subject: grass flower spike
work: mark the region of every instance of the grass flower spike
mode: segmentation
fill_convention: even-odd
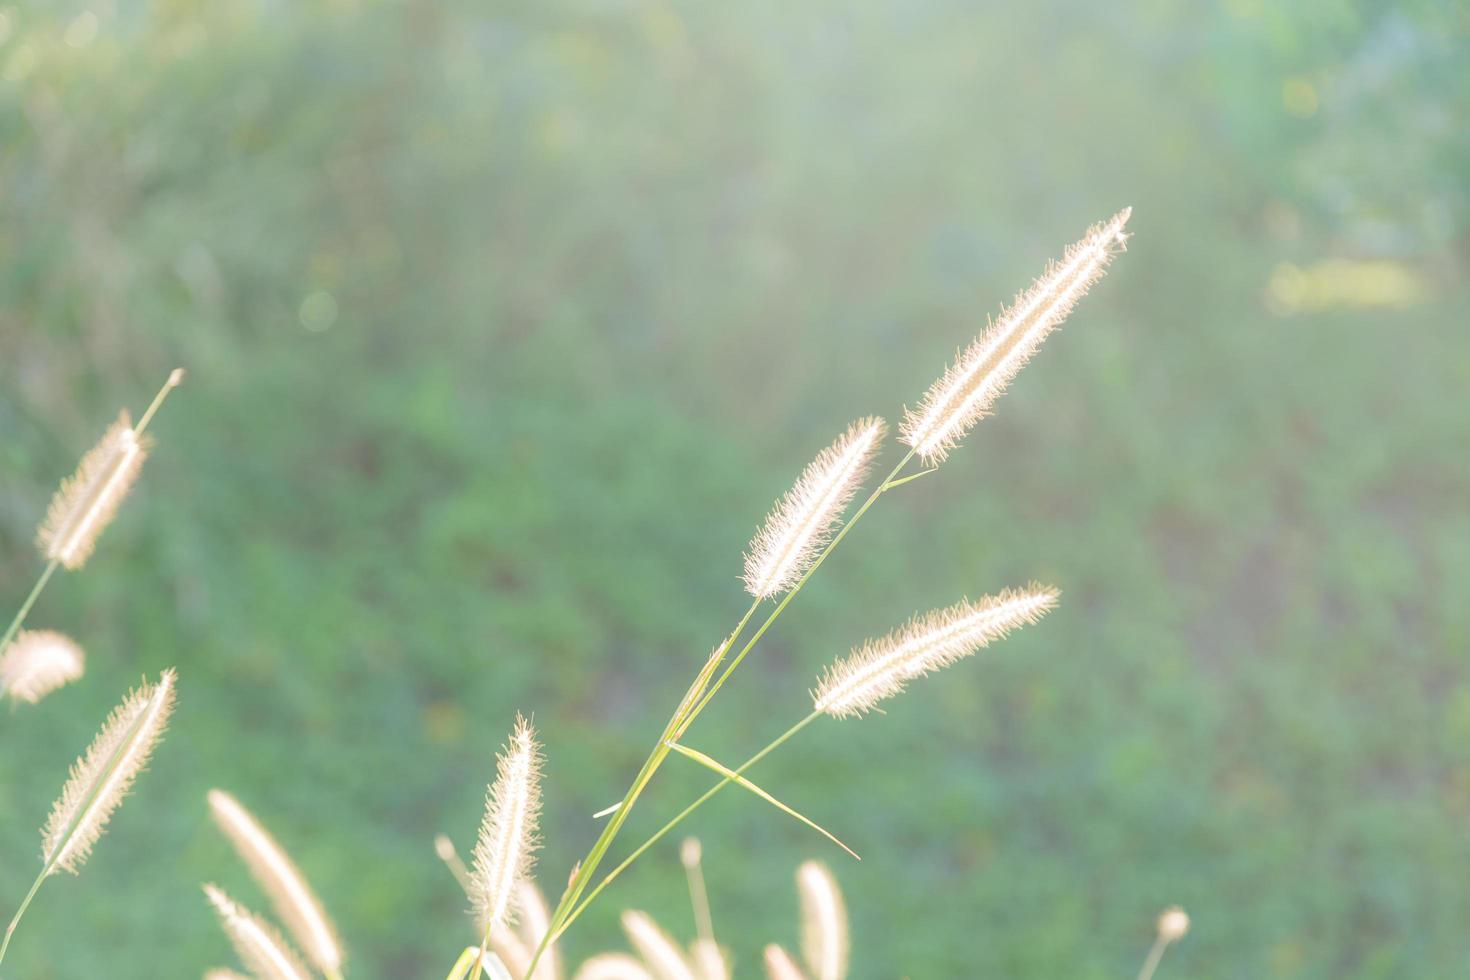
[[[222,927],[246,968],[260,980],[308,980],[310,975],[298,956],[274,929],[257,916],[237,904],[215,885],[207,884],[202,888],[218,915]]]
[[[859,716],[886,698],[901,692],[907,681],[950,664],[974,652],[1023,624],[1033,623],[1056,604],[1059,593],[1053,588],[1035,585],[1019,590],[1008,590],[973,603],[966,601],[918,616],[888,636],[869,642],[827,669],[814,694],[815,710],[836,717]]]
[[[630,942],[649,968],[656,980],[697,980],[692,967],[680,948],[646,913],[630,910],[623,913],[621,922]]]
[[[776,944],[770,944],[764,948],[763,957],[768,980],[806,980],[804,974],[784,948]]]
[[[83,675],[85,660],[81,648],[67,636],[52,630],[21,631],[0,657],[0,692],[14,701],[37,702],[51,692]]]
[[[340,971],[343,959],[340,941],[319,900],[295,864],[262,825],[231,794],[214,788],[206,796],[213,819],[228,839],[251,874],[267,894],[276,913],[294,939],[318,968],[330,976]]]
[[[743,577],[748,592],[760,599],[784,592],[794,586],[830,538],[831,530],[863,480],[887,427],[881,418],[860,419],[809,464],[790,491],[778,503],[748,548]]]
[[[112,713],[84,756],[78,760],[43,830],[43,859],[47,869],[76,873],[138,775],[142,771],[165,728],[174,703],[176,672],[165,670],[155,685],[144,685],[132,693]]]
[[[59,870],[77,873],[140,772],[145,768],[153,749],[161,737],[174,704],[176,675],[172,669],[164,671],[155,685],[143,684],[114,709],[84,755],[73,765],[69,777],[42,831],[42,869],[11,919],[0,947],[0,962],[4,958],[15,929],[44,881]]]
[[[724,953],[713,940],[701,937],[694,940],[690,948],[690,955],[700,980],[730,980],[731,974],[730,965]]]
[[[802,951],[814,980],[844,980],[847,973],[850,946],[847,914],[841,892],[832,873],[820,862],[808,860],[799,867],[796,878],[801,915]]]
[[[536,830],[540,801],[539,784],[541,757],[532,727],[518,715],[509,743],[498,759],[497,778],[489,789],[485,813],[475,848],[469,891],[478,923],[487,935],[497,927],[510,924],[515,914],[517,882],[529,877],[537,842]]]
[[[636,958],[620,953],[608,953],[595,956],[585,961],[574,976],[574,980],[654,980],[653,976]]]
[[[907,412],[901,426],[900,439],[931,465],[943,460],[970,428],[989,413],[991,406],[1052,330],[1065,319],[1079,298],[1102,276],[1111,258],[1126,245],[1123,230],[1132,210],[1126,208],[1105,223],[1092,227],[1083,239],[1069,248],[1060,262],[1055,263],[978,337],[924,396],[918,408]]]
[[[97,538],[114,516],[119,505],[136,480],[148,452],[148,443],[139,437],[131,423],[129,414],[124,410],[95,447],[84,456],[75,474],[63,482],[51,501],[46,518],[38,532],[38,545],[47,559],[60,562],[68,570],[80,568],[93,551]]]

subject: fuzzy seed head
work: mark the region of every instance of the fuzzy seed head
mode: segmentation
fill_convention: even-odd
[[[636,958],[620,953],[607,953],[594,956],[585,961],[574,976],[574,980],[654,980],[652,975]]]
[[[1187,913],[1179,906],[1171,906],[1160,915],[1157,925],[1158,936],[1166,943],[1172,943],[1182,938],[1188,933],[1190,926],[1190,919]]]
[[[240,906],[214,884],[205,884],[203,890],[214,908],[224,931],[230,940],[242,962],[253,975],[261,980],[308,980],[309,974],[299,957],[288,945],[276,930],[259,917]]]
[[[134,430],[127,412],[123,411],[98,444],[84,456],[75,474],[64,481],[53,497],[37,537],[38,546],[47,559],[58,561],[69,570],[80,568],[93,551],[97,538],[114,516],[119,505],[136,480],[149,448],[148,440],[140,439]]]
[[[804,974],[790,955],[784,948],[776,944],[770,944],[765,947],[763,957],[768,980],[806,980]]]
[[[272,907],[291,935],[317,967],[327,974],[339,971],[343,960],[341,945],[334,927],[307,881],[286,853],[253,815],[230,794],[220,789],[213,789],[206,795],[211,815],[253,877],[269,897]]]
[[[144,684],[132,693],[113,711],[84,755],[77,760],[42,832],[42,857],[49,874],[62,869],[76,874],[138,775],[146,766],[153,749],[162,736],[174,703],[176,674],[172,669],[164,671],[156,685]]]
[[[1075,244],[985,330],[926,393],[917,409],[906,411],[899,437],[930,465],[941,462],[975,423],[984,418],[1012,379],[1052,330],[1062,323],[1076,303],[1103,274],[1112,257],[1126,246],[1123,228],[1131,213],[1131,207],[1089,230],[1084,238]]]
[[[58,632],[46,630],[20,631],[0,657],[0,692],[14,701],[36,702],[58,688],[81,677],[84,671],[85,659],[81,648],[70,638]]]
[[[245,976],[227,968],[211,968],[204,973],[203,980],[251,980]]]
[[[724,953],[713,939],[699,938],[693,941],[689,952],[699,980],[730,980],[731,975],[730,964]]]
[[[497,927],[511,924],[516,916],[516,881],[529,878],[538,841],[536,833],[540,802],[539,780],[542,760],[532,726],[519,715],[509,741],[497,761],[497,777],[487,793],[486,809],[475,848],[469,892],[478,924],[488,934]]]
[[[816,709],[835,717],[860,716],[886,698],[901,692],[908,681],[956,662],[1024,624],[1033,623],[1056,604],[1060,592],[1053,588],[1034,584],[1018,590],[1006,590],[973,603],[968,601],[918,616],[887,636],[868,642],[828,668],[813,694]]]
[[[696,837],[686,837],[682,843],[680,851],[681,863],[688,869],[693,869],[701,864],[702,856],[702,848],[700,840]]]
[[[679,947],[645,912],[629,910],[623,913],[621,921],[630,943],[646,963],[656,980],[697,980],[692,967]]]
[[[816,861],[806,861],[799,867],[796,878],[801,912],[802,952],[814,980],[843,980],[847,974],[850,943],[847,914],[842,894],[834,877],[826,866]]]
[[[515,906],[518,912],[516,928],[520,940],[529,951],[534,951],[549,930],[550,911],[545,898],[535,883],[527,877],[516,882]],[[556,944],[552,943],[545,949],[531,980],[555,980],[561,976],[560,959]],[[525,970],[521,969],[516,977],[524,976]]]
[[[743,578],[748,592],[763,599],[790,589],[802,577],[829,539],[833,528],[861,484],[887,429],[881,418],[871,417],[858,420],[805,469],[794,486],[777,504],[749,546],[745,559]]]

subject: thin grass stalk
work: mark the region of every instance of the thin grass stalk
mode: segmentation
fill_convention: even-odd
[[[715,939],[712,915],[702,868],[702,846],[698,838],[688,837],[681,846],[681,862],[685,868],[697,933],[700,938],[714,945]]]
[[[799,732],[824,713],[813,711],[734,770],[732,775],[723,779],[684,809],[642,844],[621,863],[604,877],[596,886],[550,935],[551,942],[558,939],[606,887],[648,850],[717,793],[734,781],[734,777],[742,774]]]
[[[46,565],[27,598],[13,618],[0,642],[0,653],[6,649],[23,624],[31,609],[60,564],[59,559],[52,559]]]
[[[559,936],[559,928],[566,914],[581,895],[621,827],[634,803],[670,751],[666,744],[681,720],[681,711],[677,708],[655,746],[586,857],[581,862],[552,914],[550,927],[533,954],[526,980],[533,974],[548,945]],[[722,658],[740,637],[762,600],[755,598],[716,656],[708,661],[680,704],[680,709],[687,709]]]

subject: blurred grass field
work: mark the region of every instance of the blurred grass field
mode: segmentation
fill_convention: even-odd
[[[85,571],[55,581],[31,621],[75,634],[91,657],[83,682],[0,718],[0,907],[8,911],[35,874],[39,827],[70,763],[129,684],[177,664],[181,702],[172,732],[82,875],[44,888],[8,957],[12,977],[181,977],[231,958],[197,887],[208,879],[263,905],[205,816],[204,791],[218,784],[256,810],[303,866],[343,929],[354,979],[438,976],[469,937],[463,897],[430,848],[441,829],[467,849],[513,712],[533,713],[548,755],[542,884],[554,895],[597,831],[589,815],[619,797],[702,658],[744,609],[739,554],[765,511],[810,457],[855,416],[898,417],[993,312],[1092,222],[1132,204],[1131,247],[943,471],[885,499],[820,573],[688,739],[722,760],[741,760],[807,711],[806,691],[825,662],[914,612],[1038,577],[1064,590],[1057,613],[857,722],[824,723],[758,769],[758,781],[853,844],[860,864],[745,794],[728,793],[698,815],[717,931],[752,976],[764,942],[796,942],[792,872],[809,855],[833,864],[855,922],[854,978],[1132,977],[1165,904],[1187,907],[1196,928],[1166,959],[1160,977],[1451,977],[1470,971],[1470,337],[1469,14],[1436,2],[972,5],[960,1],[701,5],[656,1],[173,3],[9,6],[0,23],[0,609],[19,605],[40,566],[30,542],[50,492],[123,404],[137,412],[175,364],[191,372],[153,427],[159,443],[137,492]],[[568,938],[577,956],[623,945],[615,913],[642,907],[686,940],[694,931],[673,841],[620,882]],[[709,781],[675,758],[629,825],[628,848]]]

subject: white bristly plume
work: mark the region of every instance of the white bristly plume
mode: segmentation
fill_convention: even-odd
[[[61,633],[47,630],[20,631],[0,657],[0,692],[13,700],[34,703],[65,684],[78,679],[84,674],[85,659],[82,650],[73,640]]]
[[[59,869],[75,873],[102,834],[113,812],[117,809],[163,733],[174,702],[176,674],[172,669],[164,671],[156,685],[144,684],[131,693],[111,714],[85,754],[77,760],[42,832],[44,864],[49,874]]]
[[[765,947],[763,955],[768,980],[806,980],[805,976],[787,951],[777,944],[770,944]]]
[[[343,959],[342,949],[335,928],[327,916],[320,901],[294,863],[258,820],[230,794],[219,789],[213,789],[206,795],[212,817],[233,846],[241,860],[267,895],[276,914],[311,961],[326,974],[340,972]]]
[[[1122,230],[1132,211],[1126,208],[1105,223],[1092,227],[1083,239],[1069,247],[1061,261],[1050,265],[1044,275],[1016,299],[958,358],[945,374],[927,391],[917,409],[907,411],[900,430],[900,441],[914,448],[918,455],[931,465],[943,460],[971,426],[987,415],[992,405],[1050,332],[1065,319],[1079,298],[1101,277],[1112,256],[1124,248],[1126,237]]]
[[[225,968],[211,968],[204,973],[203,980],[249,980],[251,979],[233,970]]]
[[[574,976],[574,980],[654,980],[652,975],[636,958],[620,953],[608,953],[595,956],[585,961]]]
[[[715,941],[707,938],[696,938],[692,944],[690,950],[691,959],[700,980],[731,980],[730,965],[724,953]]]
[[[310,975],[298,956],[275,930],[262,919],[237,904],[215,885],[207,884],[202,887],[217,914],[222,927],[246,968],[259,980],[308,980]]]
[[[123,411],[98,444],[84,456],[75,474],[64,481],[53,497],[45,520],[38,531],[37,543],[45,557],[59,562],[68,569],[77,569],[83,565],[92,552],[97,538],[114,516],[119,505],[137,478],[149,448],[146,440],[140,439],[133,428],[128,413]]]
[[[745,560],[743,580],[749,593],[763,599],[788,590],[801,578],[829,539],[833,527],[861,483],[887,428],[881,418],[871,417],[858,420],[804,470],[792,489],[780,500],[750,544]]]
[[[509,743],[497,761],[497,777],[487,793],[486,809],[475,848],[469,892],[479,926],[487,933],[513,922],[516,910],[516,882],[529,877],[537,843],[536,830],[540,804],[539,783],[541,758],[532,727],[518,715]]]
[[[848,973],[849,936],[847,915],[842,895],[834,876],[826,866],[810,859],[800,866],[796,876],[801,913],[802,952],[815,980],[843,980]]]
[[[515,903],[519,914],[516,928],[522,942],[534,952],[549,929],[550,913],[546,900],[534,882],[528,878],[517,881]],[[547,946],[538,964],[532,980],[555,980],[562,975],[556,943]]]
[[[624,930],[631,944],[650,969],[656,980],[697,980],[692,967],[677,944],[657,926],[650,916],[640,911],[624,911],[621,919]]]
[[[971,654],[1019,626],[1035,622],[1055,605],[1060,593],[1051,587],[1032,585],[1020,590],[1007,590],[974,603],[963,601],[950,607],[922,614],[883,638],[871,640],[828,668],[813,694],[816,709],[838,718],[863,714],[884,699],[902,691],[906,682]]]

